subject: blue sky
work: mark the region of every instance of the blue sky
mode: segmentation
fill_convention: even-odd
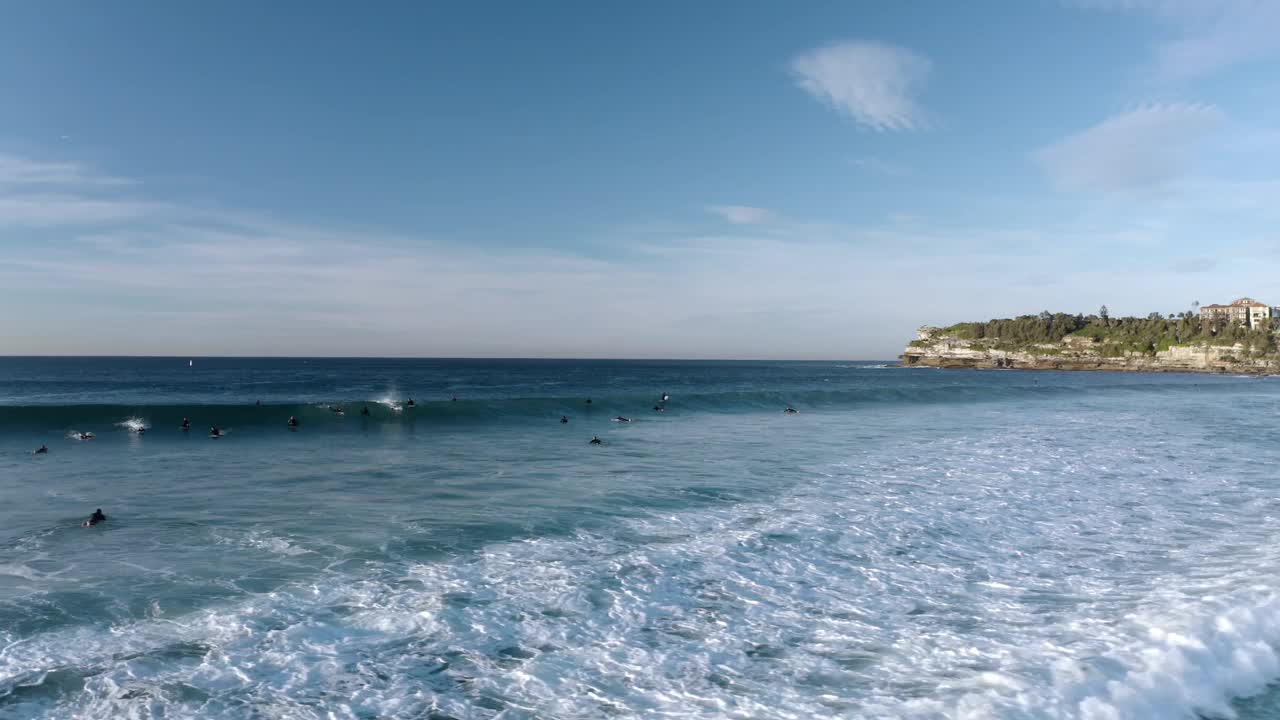
[[[1258,0],[1031,0],[1027,2],[421,3],[167,3],[122,1],[9,4],[0,13],[0,353],[865,358],[894,357],[918,325],[1054,310],[1090,312],[1105,302],[1114,313],[1172,312],[1245,294],[1280,303],[1280,3]]]

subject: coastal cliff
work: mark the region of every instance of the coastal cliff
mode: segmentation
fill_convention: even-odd
[[[1251,337],[1226,344],[1215,344],[1202,340],[1182,344],[1162,343],[1135,343],[1110,340],[1103,334],[1068,334],[1056,341],[1034,342],[1012,342],[996,337],[964,337],[971,334],[970,325],[948,328],[923,327],[917,333],[917,338],[906,347],[900,357],[903,366],[956,368],[1055,370],[1082,370],[1251,374],[1280,374],[1280,357],[1271,349],[1260,348]]]

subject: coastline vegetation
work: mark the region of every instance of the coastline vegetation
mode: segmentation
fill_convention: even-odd
[[[1258,358],[1277,355],[1276,335],[1280,325],[1274,318],[1270,327],[1255,329],[1221,319],[1214,321],[1204,320],[1189,311],[1165,316],[1155,312],[1146,317],[1110,317],[1104,306],[1098,314],[1088,315],[1044,312],[1007,319],[961,323],[942,329],[945,334],[973,341],[978,346],[988,349],[1029,351],[1038,354],[1056,354],[1061,352],[1060,342],[1079,343],[1085,347],[1093,346],[1102,356],[1115,357],[1133,353],[1151,355],[1174,346],[1212,345],[1217,346],[1243,345],[1246,357]]]

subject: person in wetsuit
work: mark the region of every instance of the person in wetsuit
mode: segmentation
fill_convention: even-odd
[[[599,436],[593,436],[592,440],[588,443],[594,445],[598,445],[602,444],[602,441],[597,437]]]
[[[211,426],[209,434],[211,438],[217,438],[221,436],[221,430],[216,426]]]
[[[569,421],[567,417],[567,416],[562,415],[560,422],[562,424],[567,424]]]
[[[100,508],[97,508],[94,512],[83,524],[84,527],[88,527],[96,525],[106,520],[106,516],[102,512]]]
[[[412,398],[408,399],[406,403],[406,407],[411,408],[417,407],[416,406],[414,401]]]
[[[362,409],[361,415],[366,417],[370,415],[369,407],[365,406]]]
[[[48,449],[46,445],[42,444],[39,448],[33,451],[33,454],[48,454]]]
[[[190,429],[190,422],[188,418],[184,417],[180,426],[180,430],[186,431]]]
[[[289,428],[297,428],[299,424],[298,420],[295,416],[291,416],[288,420],[287,424]]]

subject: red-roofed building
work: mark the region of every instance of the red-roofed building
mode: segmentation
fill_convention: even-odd
[[[1271,306],[1246,297],[1238,299],[1227,305],[1212,304],[1200,307],[1200,315],[1202,319],[1212,321],[1221,319],[1238,323],[1250,328],[1266,328],[1270,326],[1270,320],[1273,316],[1273,310]]]

